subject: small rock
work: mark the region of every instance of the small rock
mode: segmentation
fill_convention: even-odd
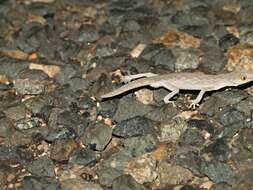
[[[70,87],[74,92],[78,90],[84,90],[82,91],[87,90],[88,90],[89,85],[87,81],[81,78],[71,78],[68,82],[68,83],[70,86]]]
[[[114,180],[112,185],[112,189],[115,190],[131,190],[129,189],[136,190],[145,190],[146,188],[140,184],[136,182],[134,178],[130,175],[123,175],[119,177]]]
[[[253,101],[253,97],[251,96],[241,101],[235,106],[237,110],[245,114],[245,116],[250,117],[252,117],[252,113]]]
[[[216,115],[217,120],[224,126],[228,126],[235,123],[246,121],[245,115],[241,112],[238,110],[234,108],[227,107]]]
[[[203,38],[208,35],[208,33],[212,32],[210,31],[210,27],[205,25],[185,25],[179,28],[180,30],[181,31],[182,31],[191,35],[200,39],[201,38]]]
[[[38,70],[25,70],[21,72],[20,72],[16,79],[13,81],[14,87],[18,92],[19,93],[23,95],[27,94],[36,95],[44,93],[45,90],[48,83],[48,75],[42,71]]]
[[[190,48],[191,49],[181,50],[182,49],[178,50],[173,51],[173,52],[177,58],[177,60],[175,64],[175,70],[179,72],[182,71],[189,69],[197,69],[200,63],[200,57],[201,55],[199,50]]]
[[[157,178],[156,165],[156,160],[151,157],[147,154],[137,157],[130,161],[127,167],[124,172],[126,174],[128,174],[132,176],[138,183],[142,184],[148,182],[152,182]]]
[[[183,119],[177,118],[177,119],[166,121],[161,123],[159,129],[160,127],[160,131],[159,140],[161,142],[168,141],[175,142],[179,139],[182,134],[187,128],[187,121],[186,123]]]
[[[191,180],[194,176],[193,175],[189,170],[177,165],[173,165],[165,162],[162,162],[158,164],[158,171],[159,180],[161,185],[159,186],[163,187],[169,184],[172,185],[184,184]]]
[[[60,183],[55,179],[43,177],[27,176],[25,176],[22,181],[21,184],[21,189],[24,190],[60,190]]]
[[[68,160],[71,153],[77,146],[77,143],[72,139],[58,139],[54,141],[50,147],[50,158],[56,161],[60,162]]]
[[[95,172],[97,173],[99,182],[101,185],[110,186],[112,185],[114,179],[115,179],[123,174],[123,171],[118,170],[110,167],[103,167],[99,169]]]
[[[20,162],[20,158],[18,154],[17,153],[16,149],[14,147],[0,146],[0,162],[3,163],[11,165],[12,164],[16,164]]]
[[[242,132],[241,130],[239,134],[241,142],[241,143],[245,149],[253,153],[253,137],[252,139],[253,132],[252,128],[245,128],[247,129],[243,129]]]
[[[89,42],[93,42],[97,40],[98,40],[99,36],[98,32],[97,31],[95,26],[93,25],[88,24],[84,24],[80,27],[79,31],[79,35],[78,35],[76,40],[83,43],[84,42],[88,43]]]
[[[132,158],[132,155],[123,149],[123,150],[120,151],[116,153],[111,155],[108,159],[104,160],[103,165],[103,166],[115,168],[116,169],[122,171],[125,169],[129,162]]]
[[[253,57],[252,55],[253,51],[253,46],[248,44],[238,44],[229,48],[227,52],[228,62],[229,63],[225,66],[230,70],[239,70],[243,68],[247,69],[250,71],[252,71]]]
[[[204,176],[200,171],[200,165],[202,161],[198,154],[193,152],[192,153],[192,149],[191,151],[190,149],[188,154],[186,150],[186,154],[180,153],[183,151],[179,150],[179,155],[177,155],[176,160],[176,164],[182,166],[187,169],[189,170],[195,175],[203,177]],[[189,149],[188,147],[185,148]]]
[[[156,55],[151,58],[152,63],[153,61],[154,66],[159,67],[161,67],[169,71],[173,71],[175,67],[175,64],[174,66],[176,59],[175,61],[175,56],[170,49],[166,48],[162,49],[156,54]]]
[[[35,127],[39,127],[40,123],[40,119],[37,117],[33,117],[25,119],[18,120],[20,121],[15,122],[14,127],[19,130],[24,130],[31,129]]]
[[[68,83],[71,79],[76,77],[80,77],[79,70],[77,70],[81,68],[77,68],[72,64],[65,64],[65,65],[60,67],[60,70],[56,75],[55,74],[53,78],[58,82],[63,85],[64,84],[68,84]]]
[[[121,99],[118,105],[118,108],[114,116],[113,115],[113,120],[114,120],[118,122],[132,118],[138,116],[142,116],[149,112],[152,108],[148,105],[146,105],[134,100],[131,98],[126,97]]]
[[[100,155],[96,152],[86,148],[79,148],[77,149],[73,152],[71,154],[69,158],[69,163],[72,164],[77,164],[87,166],[85,165],[93,164],[95,163],[98,158],[99,160]]]
[[[188,124],[190,128],[196,128],[200,130],[204,130],[212,134],[215,132],[214,127],[211,123],[206,120],[194,119],[190,119],[189,121],[188,119]]]
[[[24,105],[25,104],[19,103],[21,104],[14,105],[8,108],[3,111],[5,113],[6,117],[12,119],[12,120],[17,121],[25,118],[26,116],[27,111]]]
[[[158,141],[153,135],[149,134],[144,136],[138,137],[132,137],[124,140],[124,144],[125,150],[129,151],[134,156],[138,156],[147,152],[149,152],[156,148],[157,144],[158,146]]]
[[[234,136],[235,135],[243,128],[246,126],[245,122],[243,121],[239,122],[238,122],[225,126],[225,128],[224,128],[219,132],[221,133],[217,133],[217,137],[220,138],[224,137],[225,138],[233,138]]]
[[[188,34],[183,32],[171,31],[165,33],[153,40],[156,43],[160,43],[164,45],[169,48],[174,48],[178,47],[181,49],[186,49],[199,48],[200,44],[200,39],[199,39]],[[177,57],[176,55],[175,57]]]
[[[233,181],[234,173],[230,166],[224,163],[219,162],[207,163],[203,163],[202,161],[201,168],[202,173],[206,174],[210,179],[216,183],[223,182],[225,182],[229,184],[233,184]]]
[[[90,116],[89,115],[87,116],[78,114],[75,109],[79,109],[75,107],[72,109],[74,110],[56,109],[52,109],[52,111],[50,114],[50,119],[49,117],[50,125],[50,130],[52,127],[52,131],[57,131],[61,128],[65,128],[69,130],[71,135],[80,137],[84,132],[84,130],[88,127],[90,122],[88,118],[86,118]],[[72,103],[73,104],[72,106],[76,105],[74,104],[76,103]],[[90,113],[92,112],[90,109]]]
[[[133,118],[132,118],[119,122],[113,130],[113,135],[125,138],[137,136],[143,136],[145,135],[154,133],[154,129],[152,121],[143,117],[137,116]]]
[[[101,151],[104,150],[104,149],[110,141],[112,137],[112,128],[109,126],[105,125],[101,123],[97,123],[96,125],[90,126],[86,128],[84,134],[81,138],[81,140],[84,144],[89,146],[92,149]]]
[[[214,93],[212,96],[205,101],[203,103],[200,108],[201,114],[207,115],[210,116],[214,116],[218,111],[219,113],[220,109],[225,107],[240,103],[240,102],[248,97],[247,93],[244,92],[240,90],[232,89],[233,90],[228,90]]]
[[[190,185],[185,185],[181,188],[179,189],[181,190],[197,190],[197,189]]]
[[[62,190],[103,190],[103,188],[98,184],[96,184],[92,182],[87,182],[81,179],[69,179],[65,180],[61,182],[61,186]]]
[[[199,146],[203,145],[205,140],[200,132],[200,131],[194,129],[188,128],[181,136],[179,142],[181,146],[186,145]]]
[[[88,110],[88,111],[94,107],[96,106],[95,101],[87,95],[85,95],[87,94],[83,95],[80,97],[78,97],[77,103],[77,107],[83,110]]]
[[[29,163],[29,165],[26,165],[25,168],[31,173],[36,176],[41,177],[55,177],[54,169],[54,165],[52,160],[51,160],[46,156],[41,156],[43,157],[39,157],[36,161],[35,159],[32,163]]]
[[[6,138],[10,135],[9,132],[12,126],[13,126],[12,122],[8,119],[4,117],[5,118],[1,118],[0,121],[0,137],[1,141],[0,139],[1,142],[5,141],[5,137]]]
[[[231,46],[238,44],[240,41],[238,38],[231,34],[226,34],[226,35],[222,37],[219,41],[219,46],[224,50],[226,50]]]
[[[229,159],[231,156],[231,154],[228,142],[226,142],[225,138],[219,138],[211,144],[204,148],[205,152],[211,153],[211,154],[216,160],[225,161],[229,160]]]
[[[240,36],[240,42],[243,44],[248,44],[253,45],[253,31],[249,31],[244,33]]]
[[[246,189],[244,190],[251,189],[253,186],[253,171],[252,169],[248,169],[250,170],[247,170],[241,174],[239,180],[238,179],[237,183],[233,189],[234,190],[241,189],[239,190],[243,190]]]
[[[207,39],[204,40],[204,44],[202,46],[202,50],[204,53],[204,54],[201,60],[200,67],[201,68],[206,71],[212,72],[216,72],[220,71],[224,67],[227,62],[226,58],[224,54],[221,49],[214,45],[209,45],[209,43]],[[211,40],[213,40],[212,38]],[[214,41],[216,41],[215,39]]]
[[[14,80],[14,87],[20,94],[25,95],[27,94],[32,95],[36,95],[41,94],[45,92],[46,84],[45,82],[36,80],[26,79],[18,79]]]
[[[164,101],[162,99],[168,94],[167,90],[164,95],[160,98],[157,98],[162,100],[161,103],[161,106],[157,107],[152,107],[152,110],[146,114],[145,113],[145,117],[151,120],[158,122],[162,122],[166,120],[170,120],[171,119],[178,114],[179,111],[177,107],[176,107],[171,104],[164,104]],[[159,102],[160,104],[160,101],[158,99]]]
[[[50,129],[50,130],[46,136],[45,139],[46,140],[50,142],[51,142],[58,139],[73,138],[77,137],[76,136],[76,133],[74,129],[69,127],[64,127],[60,125],[59,124],[58,129]]]
[[[214,184],[211,189],[212,190],[231,190],[231,185],[228,184],[224,182],[219,183],[215,184]],[[237,190],[235,189],[234,189],[232,190]]]
[[[152,103],[153,103],[153,99],[154,99],[153,95],[153,91],[149,89],[145,88],[144,88],[142,89],[141,89],[135,92],[136,97],[136,101],[137,100],[142,103],[146,105],[148,105]]]
[[[45,118],[48,118],[49,116],[50,106],[54,105],[53,104],[53,98],[49,96],[46,97],[42,96],[37,96],[28,99],[24,101],[24,103],[27,109],[29,110],[35,115],[45,116]]]

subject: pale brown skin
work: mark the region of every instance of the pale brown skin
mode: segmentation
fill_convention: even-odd
[[[159,75],[151,73],[145,73],[134,75],[127,76],[123,77],[123,81],[129,83],[113,91],[101,96],[101,98],[110,98],[128,91],[133,89],[145,86],[150,86],[154,88],[162,87],[171,91],[168,95],[164,97],[164,101],[166,104],[171,102],[170,99],[174,96],[179,93],[179,90],[200,90],[200,91],[196,99],[192,100],[190,107],[194,108],[202,99],[205,92],[210,91],[217,90],[226,87],[237,86],[253,81],[253,72],[245,71],[235,71],[233,72],[224,74],[212,75],[206,74],[199,72],[190,73],[184,72],[178,73],[174,73],[163,75]],[[132,80],[136,81],[128,82]]]

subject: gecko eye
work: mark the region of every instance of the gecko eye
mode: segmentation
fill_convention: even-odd
[[[244,81],[245,79],[246,81],[247,77],[246,75],[242,75],[241,74],[240,79]]]

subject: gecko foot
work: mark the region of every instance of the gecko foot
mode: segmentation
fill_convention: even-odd
[[[164,99],[165,104],[172,104],[172,105],[175,109],[176,105],[174,101],[165,101]]]
[[[194,101],[191,101],[191,105],[190,103],[189,108],[194,109],[196,109],[197,106],[198,108],[199,104]]]
[[[130,76],[122,76],[121,81],[124,83],[128,83],[132,81],[134,79]]]

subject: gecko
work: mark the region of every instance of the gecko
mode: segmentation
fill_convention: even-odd
[[[242,71],[234,71],[229,73],[217,74],[218,75],[207,74],[200,72],[183,72],[166,74],[160,75],[152,73],[143,73],[132,75],[122,77],[122,81],[128,83],[113,91],[108,93],[101,96],[102,99],[113,97],[123,93],[140,87],[149,86],[154,88],[158,88],[162,87],[170,91],[164,98],[163,100],[166,104],[171,103],[175,104],[169,100],[174,96],[179,93],[179,90],[196,90],[200,91],[195,100],[190,100],[190,108],[196,109],[194,108],[199,105],[199,103],[202,99],[205,92],[218,90],[226,87],[230,87],[237,86],[248,83],[253,81],[253,72],[244,70]]]

